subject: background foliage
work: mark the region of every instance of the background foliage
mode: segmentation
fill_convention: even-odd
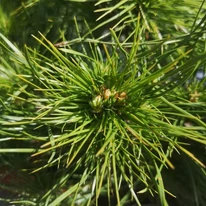
[[[148,205],[184,205],[199,206],[205,204],[205,187],[206,131],[205,76],[206,46],[205,1],[198,0],[172,1],[108,1],[79,0],[67,1],[12,1],[1,0],[0,9],[0,92],[1,96],[0,113],[0,163],[0,196],[5,202],[16,205]]]

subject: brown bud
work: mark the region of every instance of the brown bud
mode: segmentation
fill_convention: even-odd
[[[103,95],[104,99],[109,99],[111,95],[111,91],[108,89],[105,90]]]
[[[125,94],[127,93],[124,92],[120,93],[119,97],[123,99],[125,99],[127,95]]]

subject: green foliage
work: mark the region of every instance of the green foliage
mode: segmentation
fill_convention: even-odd
[[[5,34],[22,48],[24,44],[26,44],[34,48],[39,47],[31,36],[32,35],[38,36],[38,32],[43,33],[51,42],[55,43],[58,41],[64,41],[66,37],[66,39],[73,39],[79,37],[77,36],[74,21],[74,17],[76,17],[78,21],[80,34],[84,34],[87,30],[84,21],[86,18],[90,26],[94,26],[95,24],[96,15],[93,13],[94,5],[90,2],[85,2],[85,4],[80,3],[76,2],[62,1],[60,4],[59,1],[37,0],[16,1],[10,0],[2,0],[0,7],[0,15],[7,15],[7,17],[2,20],[4,24],[8,24],[7,27],[7,31],[0,27],[1,31]]]
[[[205,74],[206,52],[204,2],[198,1],[189,1],[147,1],[74,1],[65,1],[61,4],[48,1],[32,1],[16,2],[7,31],[0,35],[0,114],[0,159],[0,188],[12,192],[15,197],[6,200],[12,204],[46,206],[65,205],[145,205],[149,204],[170,205],[205,205],[205,156],[206,132],[205,75],[200,81],[195,77],[200,70]],[[97,12],[105,12],[100,18],[99,25],[93,22],[90,17],[95,2]],[[27,29],[22,35],[15,23],[22,19],[20,29],[26,25]],[[52,20],[44,26],[34,14],[42,14],[41,19]],[[18,49],[17,43],[21,48],[27,40],[30,46],[24,45],[24,50]],[[7,8],[8,4],[3,1],[2,7]],[[32,41],[27,37],[34,33]],[[71,9],[78,4],[78,10]],[[108,25],[112,25],[110,30],[106,31]],[[65,42],[54,44],[61,39]],[[7,37],[11,38],[16,44],[12,43]],[[88,21],[81,21],[85,16]],[[0,10],[2,16],[7,14]],[[64,21],[70,15],[69,21]]]

